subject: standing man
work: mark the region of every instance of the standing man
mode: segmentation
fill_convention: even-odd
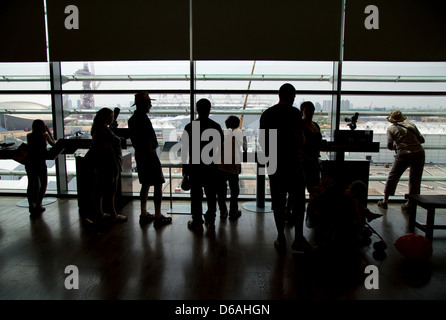
[[[203,232],[203,210],[202,206],[203,194],[203,188],[206,195],[208,209],[205,215],[205,220],[207,227],[211,230],[215,229],[216,206],[217,198],[218,176],[218,164],[223,146],[223,140],[224,136],[221,126],[217,123],[209,118],[211,107],[210,101],[206,99],[200,99],[196,104],[196,110],[198,114],[198,118],[185,126],[182,141],[183,145],[182,152],[189,155],[189,161],[183,164],[183,175],[189,177],[191,189],[191,208],[192,220],[188,222],[188,228],[193,231],[199,233]]]
[[[135,94],[135,100],[136,110],[132,116],[128,119],[128,125],[130,133],[130,137],[135,153],[135,157],[139,181],[141,185],[140,195],[141,213],[139,221],[142,226],[154,220],[154,227],[158,227],[172,222],[172,218],[161,215],[162,189],[162,185],[165,181],[160,161],[156,152],[158,145],[157,138],[150,119],[147,115],[152,107],[151,100],[147,91]],[[147,212],[147,200],[150,186],[154,186],[154,196],[155,214],[153,215]]]
[[[281,86],[279,90],[279,103],[271,107],[264,111],[260,118],[260,143],[263,150],[269,158],[276,156],[277,167],[272,169],[268,168],[269,179],[273,212],[278,235],[274,243],[277,250],[282,251],[286,249],[286,240],[284,231],[285,223],[285,217],[286,197],[288,193],[292,209],[295,228],[295,237],[292,245],[292,249],[298,251],[309,251],[312,247],[305,238],[303,234],[303,227],[305,211],[305,185],[300,152],[305,140],[303,132],[303,124],[301,114],[298,108],[293,107],[296,91],[293,85],[287,83]],[[273,155],[269,154],[269,136],[273,134],[273,130],[277,132],[277,140],[271,143],[277,143],[277,155]]]

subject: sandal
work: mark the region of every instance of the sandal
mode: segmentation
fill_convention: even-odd
[[[147,212],[145,215],[140,215],[139,220],[140,225],[148,224],[149,223],[153,221],[154,219],[154,215]]]
[[[377,204],[377,206],[383,209],[388,209],[388,205],[386,201],[385,203],[384,200],[379,200]]]
[[[159,216],[161,217],[154,217],[154,227],[157,228],[167,224],[170,224],[172,222],[172,218],[171,217],[167,217],[163,215]]]

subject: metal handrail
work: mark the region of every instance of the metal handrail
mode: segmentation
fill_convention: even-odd
[[[251,108],[241,110],[242,106],[240,105],[226,106],[224,110],[217,104],[213,108],[212,113],[221,114],[238,114],[245,113],[253,115],[258,115],[262,114],[264,110],[270,106]],[[0,114],[52,114],[52,110],[48,108],[49,109],[8,109],[4,108],[0,110]],[[171,108],[177,107],[174,109],[164,109],[155,105],[150,112],[152,114],[189,114],[189,110],[181,109],[181,106],[171,106]],[[438,117],[446,117],[446,110],[442,111],[404,111],[404,115],[411,117],[419,116]],[[388,116],[389,112],[377,111],[349,110],[344,110],[340,112],[340,116],[349,115],[354,111],[359,111],[362,117],[367,116]],[[65,109],[64,114],[95,114],[98,109],[78,109]],[[324,111],[316,111],[314,116],[330,116],[332,112]],[[122,108],[120,114],[133,114],[135,108],[129,109]]]
[[[0,170],[0,176],[26,176],[27,174],[25,170]],[[444,176],[423,176],[422,181],[446,181],[446,175]],[[240,180],[257,180],[257,175],[242,174],[239,176]],[[387,180],[387,176],[369,176],[369,181],[380,181],[384,182]],[[122,173],[122,177],[128,177],[137,178],[137,173]],[[173,179],[182,179],[182,174],[172,174],[171,177]],[[71,177],[76,177],[77,173],[75,171],[71,171],[66,173]],[[409,176],[402,176],[399,181],[409,181]],[[56,176],[56,173],[49,171],[47,176]],[[268,179],[267,175],[265,178]]]
[[[233,75],[209,74],[197,74],[194,80],[203,81],[313,81],[320,82],[322,81],[333,82],[333,75],[289,75],[267,74],[237,74]],[[63,83],[82,81],[190,81],[190,74],[172,74],[170,75],[63,75],[62,78]],[[342,75],[342,81],[355,82],[394,82],[392,83],[407,82],[411,83],[436,82],[441,83],[446,82],[446,76],[405,76],[365,75]],[[0,77],[0,82],[43,82],[50,81],[50,75],[4,75]]]

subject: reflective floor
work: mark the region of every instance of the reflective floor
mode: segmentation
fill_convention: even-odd
[[[371,223],[388,245],[385,259],[375,259],[372,245],[366,246],[356,255],[345,256],[335,252],[327,255],[298,253],[291,250],[293,227],[287,226],[288,244],[286,253],[277,252],[273,244],[276,234],[272,212],[260,213],[243,210],[242,217],[237,221],[217,220],[215,231],[206,231],[200,236],[187,229],[188,215],[172,214],[173,223],[156,230],[152,224],[142,227],[138,224],[139,202],[134,200],[127,204],[121,212],[129,217],[128,222],[95,229],[87,227],[80,221],[76,199],[60,199],[46,206],[46,211],[40,218],[30,219],[27,209],[16,205],[22,198],[2,196],[0,204],[0,299],[159,299],[163,300],[240,299],[256,300],[291,299],[446,299],[446,230],[434,231],[434,253],[427,263],[417,264],[407,262],[393,245],[396,239],[407,232],[407,217],[400,210],[400,204],[391,205],[384,217]],[[377,267],[378,289],[367,289],[365,283],[371,280],[364,271],[369,264]],[[446,222],[446,210],[438,210],[436,223]],[[306,228],[305,233],[309,241],[314,241],[314,231]],[[382,212],[373,202],[368,207],[375,212]],[[79,276],[71,269],[65,270],[67,266],[75,266]],[[166,200],[163,204],[165,213],[170,207]],[[419,219],[423,219],[424,211],[418,209]],[[66,289],[74,284],[78,284],[78,289]]]

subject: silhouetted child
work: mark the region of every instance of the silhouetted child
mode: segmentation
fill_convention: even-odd
[[[243,133],[239,128],[240,124],[240,120],[238,117],[231,115],[226,119],[225,124],[227,128],[224,131],[224,145],[223,160],[221,165],[219,165],[219,172],[220,186],[217,193],[220,216],[223,219],[227,217],[228,213],[226,204],[227,192],[227,183],[229,183],[230,192],[231,192],[230,200],[229,219],[238,219],[241,215],[241,210],[238,209],[238,197],[240,192],[239,181],[239,175],[241,172],[242,152],[247,150],[247,144],[246,139]]]
[[[317,229],[323,246],[334,247],[342,246],[345,248],[355,248],[362,244],[363,229],[366,223],[383,216],[372,212],[366,207],[367,191],[367,186],[363,182],[358,180],[351,183],[349,187],[344,191],[340,190],[328,179],[323,179],[320,185],[317,186],[310,200],[307,210],[307,225],[308,227]]]

